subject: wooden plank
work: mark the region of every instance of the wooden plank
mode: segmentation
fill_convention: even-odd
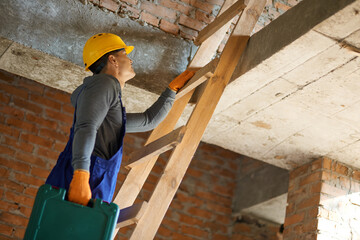
[[[186,127],[184,126],[183,126],[179,128],[160,138],[150,143],[142,148],[138,151],[136,151],[130,155],[128,165],[124,168],[130,169],[140,165],[149,160],[154,156],[158,156],[162,153],[167,151],[171,149],[180,143],[184,135]]]
[[[199,32],[198,36],[197,37],[194,42],[195,45],[199,45],[212,35],[217,31],[223,26],[231,20],[242,11],[246,6],[246,5],[243,0],[239,0],[235,3],[212,22]]]
[[[190,63],[188,68],[201,68],[208,64],[211,60],[216,52],[226,33],[230,26],[231,22],[228,22],[209,38],[203,42],[197,51]],[[223,13],[231,6],[237,1],[235,0],[225,0],[224,4],[223,5],[218,14],[219,17],[222,13]]]
[[[206,87],[187,124],[187,130],[181,143],[175,148],[157,185],[149,201],[149,206],[135,228],[134,232],[131,236],[130,240],[144,240],[153,239],[172,200],[190,163],[208,123],[225,88],[245,48],[251,32],[263,10],[267,0],[250,0],[249,4],[240,18],[224,49],[213,77],[206,83]]]
[[[126,226],[131,225],[138,222],[143,215],[148,205],[149,204],[145,201],[140,203],[139,203],[124,209],[121,209],[120,212],[117,223],[117,228],[121,228]]]
[[[175,100],[179,99],[187,93],[194,89],[201,84],[210,78],[213,74],[216,68],[218,62],[218,58],[216,58],[213,60],[205,66],[196,72],[195,74],[189,81],[176,95],[176,96]]]

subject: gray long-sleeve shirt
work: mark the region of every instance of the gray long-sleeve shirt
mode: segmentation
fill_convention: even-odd
[[[74,136],[72,148],[72,165],[74,169],[84,169],[89,171],[90,167],[90,157],[92,154],[105,159],[109,159],[119,150],[121,142],[119,141],[121,133],[122,121],[122,110],[119,97],[121,94],[121,88],[119,82],[115,77],[105,74],[98,74],[93,76],[85,78],[83,84],[76,89],[71,96],[71,102],[74,107],[76,106],[76,120],[74,128]],[[130,113],[126,114],[126,132],[142,132],[152,130],[164,119],[171,108],[174,101],[176,93],[167,88],[161,95],[155,103],[143,113]]]

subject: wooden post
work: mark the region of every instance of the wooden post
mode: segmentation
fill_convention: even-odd
[[[205,89],[196,106],[186,126],[187,130],[184,135],[182,142],[175,148],[157,185],[149,201],[149,206],[146,210],[143,216],[139,221],[130,239],[133,240],[148,240],[153,239],[170,204],[177,190],[188,167],[200,141],[208,123],[225,88],[230,79],[241,56],[246,46],[247,42],[254,27],[266,4],[266,0],[251,0],[245,9],[238,21],[233,32],[228,41],[221,56],[217,67],[214,74],[207,83]]]

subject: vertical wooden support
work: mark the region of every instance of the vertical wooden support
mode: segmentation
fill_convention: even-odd
[[[237,23],[234,30],[227,43],[221,56],[217,67],[214,74],[207,83],[205,89],[196,106],[186,126],[187,130],[184,135],[182,142],[175,148],[157,185],[150,199],[148,207],[143,216],[139,221],[130,239],[135,240],[144,240],[153,239],[172,200],[191,161],[208,123],[225,88],[230,79],[241,56],[246,46],[247,42],[254,27],[266,4],[266,0],[250,0],[250,1]]]

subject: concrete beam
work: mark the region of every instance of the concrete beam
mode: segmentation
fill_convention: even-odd
[[[120,35],[128,45],[132,45],[136,47],[129,56],[134,62],[133,66],[138,75],[128,83],[157,94],[161,93],[170,81],[185,69],[189,61],[197,48],[193,43],[149,26],[144,26],[128,18],[123,18],[113,13],[105,12],[89,4],[85,5],[76,0],[59,1],[55,0],[37,0],[33,1],[11,0],[1,0],[0,5],[0,36],[64,60],[82,67],[82,49],[87,39],[94,34],[101,32],[111,32]],[[63,68],[57,71],[58,75],[64,75]],[[57,70],[54,66],[53,71]],[[43,74],[47,74],[46,70]]]
[[[287,193],[288,189],[289,174],[287,170],[264,163],[261,162],[254,159],[249,159],[249,160],[241,162],[239,173],[237,179],[236,191],[235,198],[233,202],[233,209],[234,215],[241,214],[242,210],[247,209],[259,204],[263,203]],[[273,209],[277,211],[278,207]],[[256,208],[252,209],[256,211]]]

